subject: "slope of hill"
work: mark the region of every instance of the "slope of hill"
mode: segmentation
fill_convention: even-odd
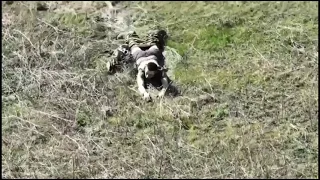
[[[24,2],[2,3],[2,173],[4,178],[240,178],[318,178],[318,2],[119,2],[70,2]],[[166,29],[170,36],[168,45],[182,55],[182,60],[172,65],[172,76],[182,93],[179,97],[156,100],[152,103],[144,103],[136,91],[135,81],[128,72],[107,75],[105,63],[113,49],[119,44],[114,38],[120,31],[135,30],[140,34],[157,27]]]

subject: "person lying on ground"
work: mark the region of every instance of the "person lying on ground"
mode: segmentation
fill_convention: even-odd
[[[121,54],[125,53],[130,54],[131,59],[135,63],[135,67],[138,71],[136,78],[139,92],[147,102],[151,100],[150,94],[146,91],[146,81],[152,81],[161,82],[162,88],[159,93],[157,97],[162,97],[165,95],[166,91],[169,86],[169,79],[166,73],[165,62],[165,58],[162,53],[164,50],[167,34],[164,30],[160,30],[155,33],[150,33],[145,42],[134,32],[129,33],[126,38],[128,42],[128,47],[129,53],[123,47],[122,50],[118,50]]]
[[[150,94],[147,92],[146,87],[146,79],[155,79],[155,81],[161,81],[162,87],[159,94],[158,95],[160,98],[164,96],[168,87],[169,87],[169,81],[164,67],[165,63],[165,59],[162,53],[164,49],[164,45],[160,46],[156,44],[151,45],[151,47],[146,50],[145,51],[140,48],[134,40],[135,39],[131,39],[129,42],[129,47],[137,68],[138,69],[137,80],[138,88],[139,92],[143,97],[145,100],[150,101],[151,99]]]

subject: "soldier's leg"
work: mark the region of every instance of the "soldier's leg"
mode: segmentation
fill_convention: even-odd
[[[130,50],[132,55],[133,55],[134,60],[136,60],[136,57],[142,53],[139,52],[143,51],[137,46],[137,41],[139,41],[139,37],[135,31],[131,31],[127,33],[120,33],[117,37],[117,39],[125,39],[126,43],[130,44],[129,45],[129,50]],[[124,50],[127,49],[121,46],[114,50],[112,57],[107,61],[107,69],[108,71],[112,71],[116,66],[121,64],[123,59],[122,58],[125,53]]]
[[[120,53],[118,49],[118,47],[115,51],[114,49],[112,56],[107,60],[106,64],[107,68],[107,71],[110,72],[114,70],[115,66],[119,63],[120,59]]]
[[[146,36],[140,37],[134,32],[130,33],[127,37],[127,41],[129,44],[130,40],[133,40],[137,46],[138,46],[144,50],[151,47],[152,46],[157,44],[158,42],[157,36],[154,36],[154,33],[150,33]]]
[[[132,55],[135,57],[136,54],[142,51],[140,47],[138,45],[134,40],[129,40],[129,47]]]
[[[164,50],[165,43],[167,39],[168,36],[167,35],[166,31],[162,30],[153,30],[155,31],[150,31],[148,34],[148,41],[149,41],[151,45],[157,45],[161,52],[162,51]]]

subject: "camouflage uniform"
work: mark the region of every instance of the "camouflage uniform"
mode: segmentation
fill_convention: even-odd
[[[122,68],[124,64],[130,64],[132,60],[131,55],[128,49],[128,46],[126,45],[121,45],[115,50],[114,50],[112,55],[108,62],[106,62],[107,64],[107,69],[108,71],[113,73],[118,70]]]
[[[147,36],[141,38],[134,32],[128,35],[127,42],[129,44],[129,48],[133,46],[135,44],[139,46],[139,47],[143,49],[151,47],[152,45],[156,45],[160,48],[159,49],[163,50],[164,46],[164,41],[166,40],[167,36],[166,32],[163,30],[159,30],[155,31],[150,31]]]
[[[111,59],[107,64],[108,71],[112,71],[116,69],[116,67],[122,66],[123,64],[132,63],[134,64],[135,60],[132,56],[130,52],[130,48],[134,45],[138,45],[142,50],[145,50],[154,45],[157,45],[161,52],[162,50],[163,52],[164,48],[165,42],[167,38],[167,33],[163,30],[156,30],[158,31],[153,31],[149,32],[147,36],[141,38],[135,33],[137,32],[132,31],[126,34],[123,33],[118,35],[117,38],[118,39],[122,38],[125,39],[125,45],[122,45],[115,50]]]

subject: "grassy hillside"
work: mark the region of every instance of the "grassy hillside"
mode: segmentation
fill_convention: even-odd
[[[11,4],[2,3],[2,165],[2,173],[5,178],[280,178],[318,178],[318,2],[121,2],[111,11],[109,2],[68,2],[57,3],[15,2]],[[133,29],[141,34],[158,27],[166,29],[171,37],[167,45],[177,50],[184,58],[171,70],[182,95],[174,98],[154,99],[153,103],[144,103],[138,94],[134,78],[127,72],[108,75],[105,63],[112,51],[119,43],[114,38],[118,32]]]

